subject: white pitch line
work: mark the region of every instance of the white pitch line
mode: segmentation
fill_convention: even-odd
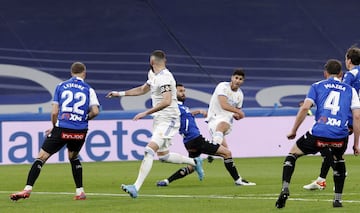
[[[230,196],[222,195],[174,195],[144,194],[140,194],[139,197],[149,197],[172,198],[194,198],[217,199],[230,199],[247,200],[251,199],[262,200],[276,200],[277,198],[277,194],[249,194],[246,196],[239,196],[233,195],[235,196],[228,195]],[[129,195],[124,193],[123,194],[101,193],[92,193],[86,192],[86,195],[91,196],[101,196],[124,197],[129,197]],[[288,200],[289,200],[309,202],[315,202],[313,201],[324,202],[330,202],[333,200],[329,199],[321,199],[299,198],[290,198],[290,196]],[[55,195],[74,195],[74,193],[66,192],[32,192],[32,194]],[[346,203],[360,203],[360,200],[344,200],[341,202]],[[0,191],[0,194],[10,194],[14,192],[6,191]],[[347,193],[347,195],[357,195],[360,193]],[[332,194],[328,193],[326,195],[334,195]],[[325,193],[324,194],[321,195],[325,195]]]

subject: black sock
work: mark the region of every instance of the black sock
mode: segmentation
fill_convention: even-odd
[[[331,162],[328,162],[331,160],[327,159],[326,158],[328,157],[324,158],[322,164],[320,174],[319,176],[322,178],[326,179],[328,172],[331,166]]]
[[[82,167],[80,160],[77,158],[78,159],[70,160],[70,162],[72,167],[72,171],[73,177],[76,187],[77,188],[83,187]]]
[[[235,165],[232,158],[227,158],[229,159],[224,159],[224,164],[227,170],[233,179],[234,181],[238,180],[240,176],[239,175]]]
[[[188,175],[189,174],[190,174],[194,171],[190,171],[188,167],[184,167],[180,169],[168,178],[169,183],[170,183],[175,180],[182,178]]]
[[[346,176],[346,169],[344,160],[339,160],[341,161],[336,161],[334,165],[334,177],[333,175],[335,188],[335,193],[339,193],[340,194],[343,192],[344,184]]]
[[[334,161],[332,153],[330,149],[329,148],[325,148],[321,151],[321,155],[323,158],[321,169],[319,177],[326,179],[328,172],[330,168],[330,167],[334,167]]]
[[[41,171],[42,165],[43,167],[43,161],[39,159],[36,159],[33,163],[31,168],[28,174],[28,175],[26,186],[27,185],[33,186],[35,182],[39,176]]]
[[[295,164],[297,159],[297,156],[292,154],[289,154],[285,159],[283,166],[283,173],[282,180],[283,182],[290,183],[291,178],[295,168]]]

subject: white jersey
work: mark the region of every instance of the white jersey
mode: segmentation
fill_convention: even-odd
[[[173,117],[178,117],[181,115],[180,114],[177,103],[176,90],[176,82],[173,76],[169,70],[165,69],[160,72],[156,74],[154,74],[150,69],[148,76],[147,84],[150,85],[151,91],[152,105],[155,106],[163,100],[162,92],[163,93],[169,91],[171,91],[172,101],[170,105],[162,110],[159,111],[152,114],[153,116],[168,117],[168,118]]]
[[[230,105],[235,107],[237,108],[241,108],[243,103],[243,100],[244,96],[242,91],[240,88],[236,91],[233,91],[230,86],[230,82],[222,82],[217,85],[209,103],[208,115],[206,119],[206,121],[217,120],[217,117],[218,118],[225,121],[230,124],[232,123],[233,117],[233,113],[225,110],[221,107],[218,97],[219,96],[225,96],[227,97],[227,101]]]

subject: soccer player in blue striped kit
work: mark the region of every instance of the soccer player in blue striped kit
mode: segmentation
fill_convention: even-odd
[[[345,65],[348,71],[344,74],[343,82],[355,88],[355,89],[358,93],[360,90],[360,49],[355,46],[351,46],[347,51],[345,55]],[[323,159],[324,157],[322,164],[320,172],[320,174],[316,180],[309,184],[304,186],[303,188],[305,189],[312,190],[320,189],[321,190],[325,189],[326,185],[326,177],[331,166],[332,167],[333,166],[330,158],[330,160],[329,160],[326,153],[322,153]],[[349,135],[353,134],[352,133],[352,122],[350,119],[349,124]]]
[[[313,105],[317,107],[315,115],[315,122],[311,129],[298,139],[291,149],[289,153],[286,157],[283,166],[282,185],[282,189],[278,198],[275,204],[277,208],[284,208],[286,201],[290,195],[289,189],[290,181],[294,171],[296,160],[303,155],[311,154],[315,154],[321,150],[330,147],[334,162],[334,178],[335,192],[333,202],[333,207],[342,207],[342,196],[346,175],[345,161],[342,156],[346,150],[348,143],[348,124],[351,114],[353,118],[353,128],[354,140],[353,147],[354,155],[359,155],[360,113],[360,103],[358,95],[354,88],[346,84],[341,82],[342,73],[341,68],[341,62],[334,59],[329,59],[325,65],[324,77],[327,79],[312,84],[303,105],[300,108],[295,120],[293,127],[287,137],[290,140],[295,138],[298,129],[307,115],[308,110]]]
[[[99,102],[95,90],[88,85],[84,80],[86,76],[86,68],[84,64],[80,62],[74,62],[71,67],[71,73],[72,77],[68,80],[58,84],[55,91],[52,105],[51,120],[53,128],[46,131],[47,138],[45,140],[37,157],[33,163],[28,175],[27,181],[24,190],[10,195],[10,199],[14,201],[21,199],[29,198],[36,180],[39,176],[42,168],[48,159],[66,145],[68,150],[68,157],[71,164],[73,177],[76,187],[76,191],[75,200],[85,200],[86,196],[83,187],[82,166],[79,157],[79,153],[84,143],[88,129],[88,121],[99,115]]]

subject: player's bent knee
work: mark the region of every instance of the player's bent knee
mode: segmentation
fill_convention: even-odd
[[[222,132],[218,131],[214,133],[212,137],[213,143],[218,144],[222,144],[224,136]]]
[[[145,156],[147,154],[153,156],[154,158],[155,154],[155,151],[151,148],[147,146],[145,148]]]
[[[232,154],[230,150],[228,149],[224,149],[224,153],[223,151],[224,157],[225,159],[230,158],[232,158]]]

